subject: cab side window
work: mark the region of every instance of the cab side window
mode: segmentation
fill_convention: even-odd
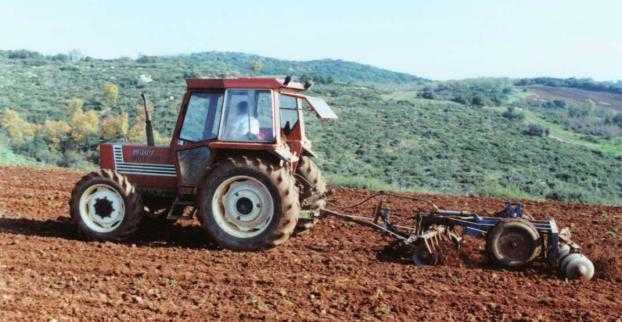
[[[279,95],[280,124],[281,129],[287,134],[295,127],[299,120],[298,105],[298,100],[296,97],[280,94]]]
[[[223,93],[207,92],[196,92],[191,95],[186,112],[180,134],[180,139],[187,141],[195,142],[217,138],[222,110],[223,97]]]

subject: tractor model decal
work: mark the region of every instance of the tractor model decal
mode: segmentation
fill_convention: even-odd
[[[139,163],[129,162],[124,161],[122,145],[113,145],[114,163],[116,171],[123,174],[132,175],[156,176],[176,177],[176,169],[174,165],[170,164]]]

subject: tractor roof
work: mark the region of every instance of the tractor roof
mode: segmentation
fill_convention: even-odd
[[[186,81],[188,90],[203,90],[216,89],[239,88],[270,89],[283,89],[285,88],[296,91],[303,91],[305,89],[302,83],[291,81],[285,86],[285,80],[280,78],[256,77],[241,77],[239,78],[224,78],[202,79],[187,79]]]

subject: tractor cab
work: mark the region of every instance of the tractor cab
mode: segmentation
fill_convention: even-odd
[[[187,91],[182,105],[171,145],[171,149],[176,156],[180,175],[178,186],[192,189],[200,178],[196,175],[200,168],[205,166],[217,155],[239,154],[241,150],[257,154],[267,153],[295,165],[301,155],[313,155],[310,141],[306,138],[303,117],[303,106],[307,105],[323,120],[338,118],[323,99],[304,95],[305,85],[287,79],[265,78],[234,78],[230,79],[195,79],[187,80]]]
[[[172,143],[176,145],[192,145],[198,142],[218,142],[214,147],[257,148],[267,148],[272,145],[278,155],[288,161],[293,160],[305,150],[310,153],[310,147],[305,135],[301,108],[306,104],[322,119],[337,119],[336,115],[321,98],[310,97],[302,94],[306,87],[287,78],[283,80],[274,78],[234,78],[232,79],[195,79],[187,80],[188,91],[184,99],[175,134],[177,141]],[[288,155],[282,144],[301,142],[300,146],[290,146]]]

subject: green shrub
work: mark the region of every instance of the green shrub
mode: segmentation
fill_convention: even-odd
[[[65,152],[62,160],[59,165],[64,167],[79,168],[84,168],[93,167],[91,166],[93,165],[88,163],[80,152],[79,152],[71,150]]]
[[[523,112],[517,111],[514,107],[510,106],[502,113],[503,117],[511,121],[520,121],[524,120],[525,116]]]
[[[43,58],[43,55],[37,52],[21,49],[23,50],[14,50],[8,51],[8,53],[7,57],[10,59],[38,59]]]
[[[537,124],[530,123],[527,127],[523,132],[525,134],[531,136],[544,137],[549,135],[549,129]]]
[[[434,93],[432,89],[428,87],[426,87],[420,94],[419,92],[419,97],[426,99],[434,99],[435,97]]]

